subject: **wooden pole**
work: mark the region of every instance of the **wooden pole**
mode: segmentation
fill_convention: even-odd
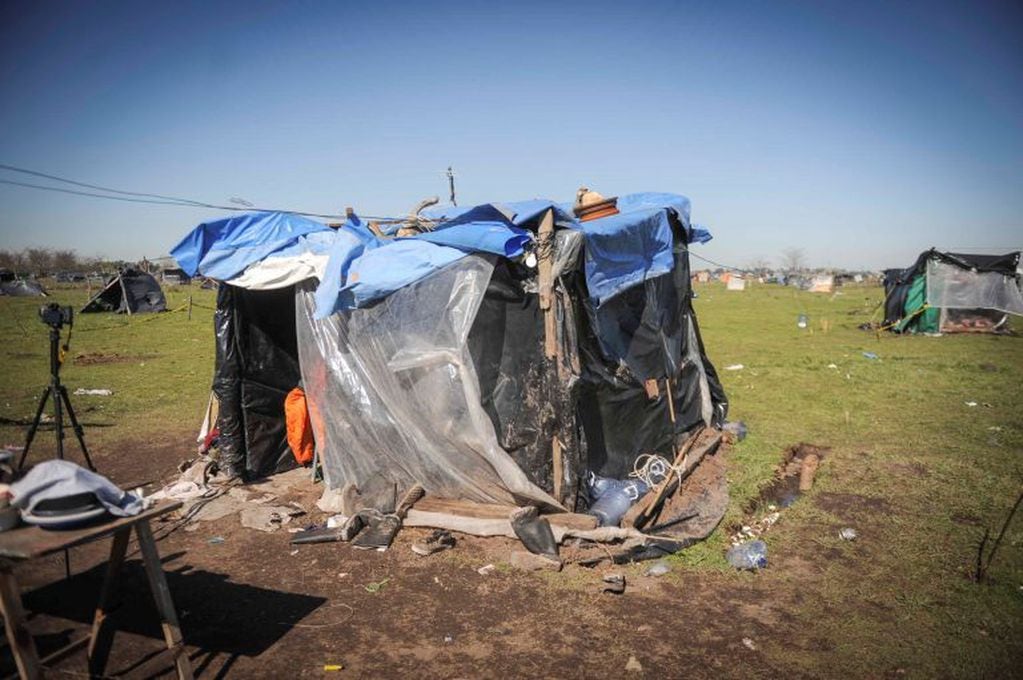
[[[187,317],[189,321],[192,319],[192,313],[193,299],[191,294],[189,294],[188,299]]]
[[[543,312],[545,332],[544,344],[545,356],[549,359],[556,359],[556,322],[553,304],[553,236],[554,232],[553,215],[553,209],[548,209],[543,216],[538,231],[538,278],[540,307]]]

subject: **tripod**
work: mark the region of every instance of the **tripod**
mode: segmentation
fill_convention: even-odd
[[[42,393],[33,422],[28,432],[25,446],[18,466],[19,470],[23,467],[39,425],[47,401],[52,395],[55,415],[54,422],[57,441],[57,458],[64,459],[64,436],[63,409],[65,407],[88,468],[95,472],[96,470],[89,455],[83,436],[83,429],[76,417],[65,386],[61,385],[59,373],[61,365],[59,349],[60,337],[60,325],[50,325],[50,365],[51,379],[49,384]]]

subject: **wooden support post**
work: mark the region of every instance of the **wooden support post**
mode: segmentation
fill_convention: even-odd
[[[0,566],[0,612],[4,617],[7,638],[21,679],[34,680],[42,677],[42,668],[32,636],[25,624],[25,614],[18,585],[9,565],[4,564]]]
[[[171,651],[184,645],[177,617],[148,520],[135,523],[136,532],[148,581],[153,594],[157,609],[161,617],[165,643]],[[179,680],[191,680],[193,676],[187,653],[176,654],[175,661]]]
[[[555,313],[553,302],[553,251],[554,225],[553,210],[549,209],[543,215],[538,231],[538,279],[540,308],[543,312],[545,333],[544,342],[545,356],[549,359],[555,359],[557,355],[556,339],[557,333]]]
[[[190,322],[192,318],[193,297],[189,293],[188,300],[187,317]]]

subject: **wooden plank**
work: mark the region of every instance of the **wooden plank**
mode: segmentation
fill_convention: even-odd
[[[432,496],[426,496],[415,504],[414,509],[422,511],[446,513],[481,519],[508,519],[509,515],[518,507],[512,505],[486,504],[460,500],[449,499]]]
[[[172,650],[183,643],[180,627],[152,533],[148,521],[143,520],[135,523],[135,528],[146,573],[162,623],[162,627],[167,648]],[[179,654],[174,658],[179,680],[189,680],[193,677],[190,663],[186,654]]]
[[[7,638],[21,678],[32,680],[42,677],[42,668],[32,636],[26,627],[25,614],[22,604],[20,591],[15,578],[8,565],[4,565],[0,570],[0,611],[4,619]]]
[[[553,210],[549,209],[543,215],[538,231],[538,271],[539,303],[544,316],[545,337],[544,342],[545,356],[549,359],[555,359],[557,355],[556,328],[555,312],[553,306],[553,245],[554,231]]]
[[[424,527],[444,529],[479,536],[504,536],[516,539],[509,517],[476,517],[444,511],[423,510],[421,504],[418,504],[409,511],[403,525],[410,527]],[[597,520],[595,516],[573,513],[556,513],[541,516],[547,518],[556,537],[560,539],[567,530],[588,531],[596,528]]]
[[[131,528],[126,526],[115,533],[112,541],[110,555],[93,620],[87,651],[90,675],[99,676],[103,674],[113,638],[113,628],[105,625],[109,613],[112,596],[115,589],[131,535]]]
[[[427,524],[413,523],[409,521],[416,515],[415,523],[423,521],[426,514],[443,515],[483,521],[496,520],[506,523],[510,532],[509,516],[518,506],[488,504],[427,496],[417,502],[409,512],[405,522],[406,526],[430,526]],[[591,529],[596,526],[596,518],[590,515],[575,513],[551,513],[541,515],[549,520],[552,526],[582,530]],[[494,535],[503,535],[500,529]]]
[[[35,558],[62,551],[115,533],[119,530],[136,522],[148,520],[171,512],[181,507],[181,501],[164,501],[136,516],[120,518],[111,518],[108,522],[76,529],[57,531],[49,531],[33,526],[24,526],[0,533],[0,557],[22,560]]]

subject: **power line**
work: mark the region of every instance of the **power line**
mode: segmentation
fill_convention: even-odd
[[[165,205],[185,206],[187,204],[175,201],[167,200],[160,200],[136,198],[132,198],[121,196],[113,196],[64,188],[47,186],[4,179],[0,179],[0,183],[16,186],[83,196],[138,203]]]
[[[285,209],[262,208],[253,206],[219,205],[190,199],[151,193],[122,190],[70,179],[37,171],[1,163],[0,169],[39,177],[108,193],[106,194],[89,192],[4,179],[0,179],[0,183],[45,191],[49,191],[118,201],[158,205],[165,205],[241,212],[254,211],[287,213],[296,215],[329,219],[338,219],[342,216],[338,214],[327,214]],[[362,218],[383,222],[401,222],[402,218],[363,215]],[[108,195],[111,193],[120,195]]]
[[[136,192],[116,189],[69,179],[20,167],[0,163],[0,169],[34,176],[105,192],[131,196],[159,199],[181,203],[186,203],[204,207],[201,202],[170,196],[140,192]],[[37,186],[33,188],[41,188]]]
[[[722,268],[740,272],[744,272],[749,271],[745,268],[734,267],[724,264],[715,261],[697,254],[690,249],[687,249],[690,256],[694,257],[708,263]]]

